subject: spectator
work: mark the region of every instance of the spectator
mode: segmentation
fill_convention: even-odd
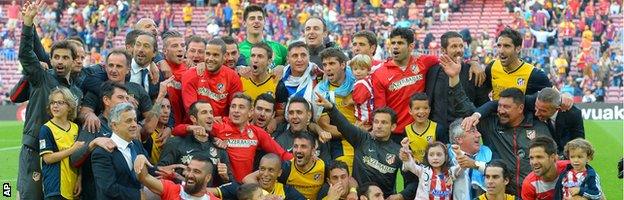
[[[594,96],[596,97],[596,101],[599,102],[604,102],[606,94],[606,90],[604,86],[602,81],[597,81],[596,84],[595,88],[593,92]]]
[[[617,60],[616,58],[615,63],[611,69],[611,73],[612,79],[611,86],[618,87],[622,87],[622,78],[624,70],[623,62],[621,60]]]
[[[20,13],[20,7],[17,3],[16,0],[12,0],[11,3],[12,4],[8,6],[7,11],[8,22],[7,23],[7,27],[11,29],[12,28],[16,28],[16,27]]]
[[[582,102],[585,103],[591,103],[596,101],[596,97],[595,96],[590,89],[584,89],[584,94],[582,98]]]
[[[439,17],[441,22],[445,22],[448,21],[449,13],[449,7],[448,0],[441,0],[439,3],[439,7],[440,15]]]
[[[190,2],[188,2],[184,7],[182,10],[183,14],[183,21],[186,27],[190,27],[192,22],[193,16],[193,9]]]
[[[432,0],[427,0],[425,4],[424,11],[424,15],[426,27],[428,29],[433,23],[433,18],[434,8]]]
[[[619,1],[612,1],[611,5],[610,6],[609,13],[612,15],[616,15],[621,13],[621,5]]]

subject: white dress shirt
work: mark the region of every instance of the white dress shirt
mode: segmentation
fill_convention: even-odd
[[[149,68],[148,66],[142,67],[137,64],[133,58],[131,65],[130,76],[130,82],[136,83],[144,86],[145,91],[149,93]],[[141,75],[141,71],[142,69],[146,69],[148,70],[148,74],[146,75],[144,83],[141,83],[142,78]]]
[[[112,133],[111,140],[116,144],[117,148],[122,154],[125,159],[130,170],[133,170],[133,163],[131,157],[131,151],[129,147],[129,145],[131,142],[132,141],[127,141],[118,136],[116,133]]]

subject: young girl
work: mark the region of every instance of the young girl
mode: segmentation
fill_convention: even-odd
[[[47,109],[48,113],[53,117],[41,127],[39,135],[40,155],[42,158],[42,168],[44,195],[46,199],[73,199],[78,197],[80,190],[80,177],[78,174],[78,170],[70,165],[69,156],[84,145],[84,141],[75,141],[79,131],[78,125],[70,121],[76,118],[77,101],[70,91],[70,90],[64,87],[58,87],[50,92]]]
[[[449,156],[447,155],[446,146],[442,143],[437,141],[429,144],[425,153],[426,158],[423,164],[417,164],[411,155],[411,152],[409,148],[409,139],[405,137],[401,143],[402,147],[400,153],[400,157],[403,162],[403,171],[410,171],[419,177],[419,183],[415,200],[421,200],[425,199],[434,200],[448,200],[452,199],[452,188],[453,180],[462,173],[461,169],[458,164],[449,168]],[[457,144],[452,146],[453,151],[456,155],[462,153]]]

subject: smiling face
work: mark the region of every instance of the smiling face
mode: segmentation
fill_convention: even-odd
[[[250,59],[252,70],[252,75],[255,76],[259,76],[263,74],[268,72],[267,68],[270,62],[270,59],[268,53],[265,49],[257,47],[255,47],[251,49]]]
[[[273,188],[278,176],[281,175],[282,170],[281,169],[281,163],[279,159],[274,159],[263,157],[260,162],[259,167],[259,184],[261,188],[271,191]]]
[[[274,104],[271,103],[264,100],[258,100],[254,108],[252,119],[254,125],[264,128],[265,128],[272,119],[274,116]]]
[[[59,92],[53,95],[52,95],[49,101],[49,107],[52,117],[62,119],[67,119],[70,111],[69,105],[67,101],[65,99],[62,93]]]
[[[251,102],[245,99],[241,98],[235,98],[231,101],[229,109],[229,117],[232,122],[236,125],[241,126],[247,123],[249,120],[251,112]]]
[[[210,44],[206,46],[206,54],[205,58],[206,65],[206,69],[211,72],[215,72],[219,70],[223,64],[224,62],[224,56],[222,51],[222,47],[218,45],[214,45]]]
[[[206,186],[206,184],[211,180],[211,175],[209,171],[206,171],[206,167],[204,166],[208,163],[196,160],[191,160],[185,170],[185,180],[184,191],[188,194],[194,195],[202,191]]]
[[[479,150],[481,146],[480,142],[481,138],[481,133],[475,128],[473,127],[469,130],[464,132],[462,137],[456,138],[456,144],[458,144],[459,145],[461,150],[471,155],[475,155]]]
[[[194,106],[196,106],[198,113],[197,111],[197,116],[195,116],[191,115],[190,118],[193,123],[202,127],[208,131],[212,130],[212,127],[214,120],[213,110],[211,104],[207,103],[198,103]]]
[[[464,54],[464,43],[462,38],[457,37],[453,37],[448,39],[448,45],[446,48],[442,49],[443,52],[447,54],[452,58],[462,57]]]
[[[127,141],[128,141],[139,138],[138,132],[138,127],[136,114],[135,110],[127,110],[129,111],[124,111],[119,114],[119,121],[117,122],[111,122],[111,129],[122,138]]]
[[[163,52],[165,55],[165,59],[176,64],[181,64],[184,60],[185,43],[184,38],[180,37],[173,37],[171,38],[167,38],[164,43],[165,43],[165,49],[164,47]]]
[[[265,19],[262,12],[260,11],[252,11],[254,12],[249,12],[246,19],[245,20],[243,25],[248,28],[247,29],[247,33],[250,34],[260,34],[264,32]]]
[[[323,40],[327,35],[328,33],[323,24],[321,20],[317,18],[313,18],[308,20],[307,21],[304,26],[304,37],[306,44],[307,44],[311,47],[317,47],[323,44]]]
[[[540,121],[545,121],[554,115],[557,110],[558,110],[558,106],[553,105],[553,104],[542,101],[541,102],[538,98],[535,103],[535,116],[537,116]]]
[[[206,45],[202,42],[190,42],[186,53],[186,57],[192,61],[194,65],[205,61],[206,52]]]
[[[127,64],[126,56],[122,54],[111,54],[108,58],[106,65],[106,71],[108,79],[114,82],[120,83],[124,82],[127,74],[128,74],[129,70],[129,66],[126,66]]]
[[[294,103],[290,103],[287,110],[288,114],[287,120],[290,126],[290,128],[291,132],[295,132],[302,131],[307,129],[308,122],[310,121],[311,115],[310,111],[307,110],[305,104],[298,102],[292,102]]]
[[[427,100],[416,100],[411,102],[411,104],[409,112],[411,116],[412,116],[416,123],[426,123],[428,120],[430,114],[430,110],[429,103]]]
[[[134,53],[133,53],[135,61],[135,62],[141,66],[147,66],[153,59],[155,55],[155,48],[153,44],[154,40],[154,38],[147,35],[139,35],[136,39],[135,44],[133,49]]]
[[[511,67],[511,64],[517,60],[520,52],[521,46],[515,47],[512,40],[513,39],[506,37],[503,36],[498,38],[497,44],[498,52],[498,57],[501,62],[502,65],[506,67]]]
[[[517,104],[513,102],[513,98],[509,97],[502,97],[499,99],[498,112],[499,120],[501,124],[508,124],[511,122],[517,122],[523,115],[523,110],[524,106],[521,104]]]
[[[541,177],[545,176],[549,171],[554,170],[555,170],[556,154],[550,155],[548,155],[543,147],[533,147],[535,148],[530,148],[529,153],[529,161],[532,168],[532,171],[537,175]]]
[[[64,49],[58,48],[53,51],[51,61],[52,67],[56,72],[57,75],[63,77],[70,73],[73,67],[74,67],[75,61],[73,57],[72,58],[71,50],[69,49]]]
[[[104,96],[102,99],[105,108],[112,108],[121,103],[127,103],[128,101],[128,95],[126,91],[122,89],[116,88],[114,88],[113,93],[111,96],[112,97]]]
[[[291,49],[288,53],[288,64],[290,64],[292,71],[293,76],[301,76],[306,70],[308,66],[309,60],[309,54],[308,50],[304,47],[296,47]]]
[[[312,161],[312,159],[314,151],[314,146],[313,141],[310,141],[306,139],[300,138],[295,138],[293,142],[292,152],[294,156],[294,161],[297,166],[297,167],[304,168],[305,166],[306,165]]]
[[[336,57],[328,57],[322,60],[322,61],[324,72],[330,83],[336,86],[340,86],[344,80],[345,78],[345,70],[346,64],[344,63],[340,63]]]

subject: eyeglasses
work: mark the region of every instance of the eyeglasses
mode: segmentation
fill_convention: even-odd
[[[61,100],[57,101],[52,101],[51,100],[50,105],[66,105],[68,104],[67,101]]]

